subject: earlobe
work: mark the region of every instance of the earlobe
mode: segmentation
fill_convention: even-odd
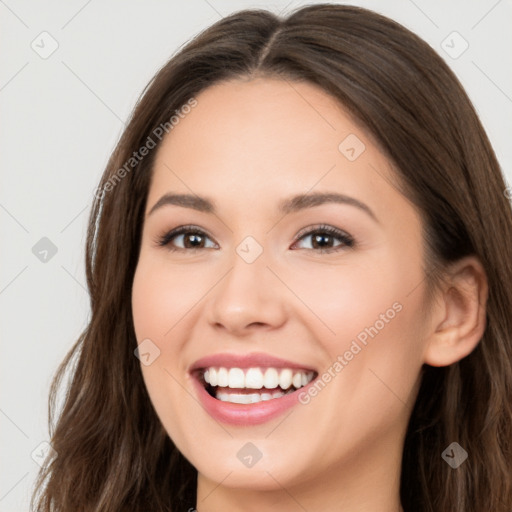
[[[432,316],[433,320],[425,346],[424,363],[437,367],[450,365],[464,358],[474,350],[480,341],[484,333],[486,325],[486,307],[488,295],[488,286],[486,272],[476,256],[469,256],[458,261],[450,267],[448,280],[435,306],[435,312]]]

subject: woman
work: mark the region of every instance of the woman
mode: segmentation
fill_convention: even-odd
[[[51,444],[57,455],[40,475],[37,510],[151,511],[178,510],[249,510],[510,511],[512,504],[512,289],[512,213],[496,156],[468,98],[453,73],[426,43],[397,23],[363,8],[327,4],[303,7],[284,19],[262,10],[244,10],[221,20],[190,42],[157,73],[137,105],[100,181],[89,223],[86,261],[92,313],[89,325],[60,367],[51,390]],[[76,362],[63,409],[54,423],[54,402],[58,384],[75,355]]]

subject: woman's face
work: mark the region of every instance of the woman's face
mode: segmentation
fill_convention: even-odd
[[[154,407],[166,431],[183,454],[198,470],[201,479],[214,485],[260,489],[292,488],[343,473],[354,477],[385,466],[396,468],[400,461],[403,438],[417,390],[425,345],[425,285],[420,217],[414,207],[390,183],[391,165],[368,136],[331,97],[312,84],[265,79],[233,81],[211,87],[197,97],[198,104],[169,133],[158,150],[146,208],[140,254],[134,280],[132,301],[135,330],[141,354],[141,370]],[[170,231],[188,225],[186,231],[164,239]],[[205,389],[204,379],[215,385]]]

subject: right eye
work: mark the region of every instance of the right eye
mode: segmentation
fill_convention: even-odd
[[[212,244],[208,247],[205,244],[207,240],[211,240],[205,232],[195,226],[180,226],[157,238],[157,245],[164,247],[171,251],[187,251],[207,248],[212,248]],[[175,247],[176,243],[184,245],[181,247]],[[215,248],[216,244],[213,244],[213,248]]]

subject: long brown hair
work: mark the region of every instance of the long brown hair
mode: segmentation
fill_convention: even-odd
[[[86,271],[91,310],[91,321],[59,367],[50,390],[49,410],[50,442],[56,454],[40,472],[31,502],[40,512],[99,511],[181,511],[195,506],[197,473],[166,434],[152,406],[134,350],[137,346],[131,310],[131,287],[139,253],[143,217],[156,148],[127,169],[126,162],[151,138],[159,145],[154,129],[165,125],[192,98],[210,85],[231,79],[265,77],[314,83],[340,101],[376,140],[395,167],[402,192],[416,205],[424,222],[426,283],[436,287],[447,264],[468,255],[476,255],[485,267],[489,286],[485,334],[474,351],[457,363],[439,368],[424,365],[421,385],[407,431],[402,461],[401,500],[406,512],[511,512],[512,498],[512,211],[497,158],[471,103],[453,72],[425,42],[396,22],[368,10],[351,6],[323,4],[305,6],[282,18],[264,10],[242,10],[222,19],[190,41],[157,73],[142,94],[102,176],[89,219],[86,253]],[[455,440],[469,453],[467,461],[454,470],[443,460],[441,453]],[[57,392],[67,369],[71,374],[59,415],[55,422]]]

